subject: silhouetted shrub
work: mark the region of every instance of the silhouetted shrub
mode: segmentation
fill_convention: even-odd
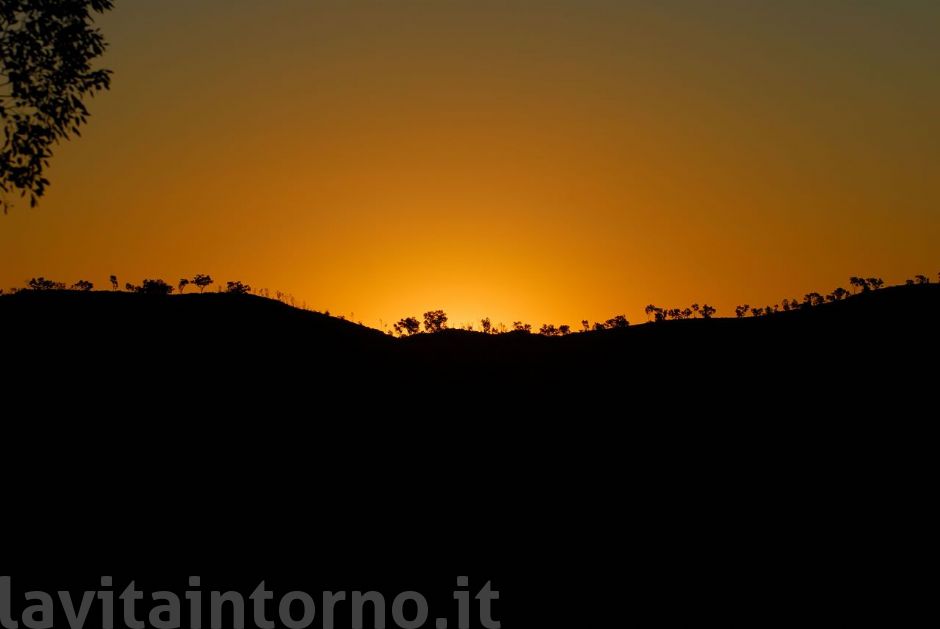
[[[747,315],[750,310],[750,306],[747,304],[743,304],[745,305],[740,305],[735,308],[736,318],[743,318]]]
[[[916,275],[914,279],[914,283],[920,285],[925,285],[930,283],[930,279],[924,275]]]
[[[571,334],[571,329],[569,325],[565,324],[558,326],[558,329],[559,335],[564,336]]]
[[[191,283],[189,279],[185,278],[181,278],[178,283],[178,293],[183,294],[187,286]]]
[[[520,321],[515,321],[517,322],[513,322],[512,327],[513,331],[518,332],[531,333],[532,327],[530,324],[524,323]]]
[[[80,280],[72,286],[72,289],[84,292],[92,291],[94,287],[93,283],[85,280]]]
[[[484,334],[492,334],[492,325],[491,321],[488,317],[481,320],[481,329]]]
[[[543,324],[539,331],[540,335],[552,337],[560,335],[555,325],[551,324]]]
[[[699,312],[703,319],[710,319],[717,313],[717,309],[707,304],[703,304]]]

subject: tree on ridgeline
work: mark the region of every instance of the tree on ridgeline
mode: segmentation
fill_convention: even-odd
[[[111,275],[109,279],[112,287],[112,290],[115,291],[119,290],[119,288],[118,279],[116,275]]]
[[[198,274],[192,279],[191,283],[197,287],[201,293],[209,286],[213,284],[214,282],[210,275],[202,274]]]
[[[812,292],[805,295],[803,303],[809,306],[817,306],[825,303],[825,298],[820,294],[816,292]]]
[[[924,275],[916,275],[914,278],[914,283],[918,285],[925,285],[930,283],[930,279]]]
[[[493,332],[492,324],[490,318],[486,317],[481,320],[481,329],[483,333],[488,335]]]
[[[145,279],[142,284],[137,290],[140,294],[166,296],[169,295],[173,292],[173,287],[161,279]]]
[[[250,285],[245,284],[240,281],[228,281],[226,287],[226,293],[233,294],[245,295],[250,293],[251,289]]]
[[[446,329],[448,318],[443,310],[426,311],[423,316],[424,320],[424,328],[429,333],[437,333]]]
[[[871,290],[878,290],[882,288],[884,284],[883,279],[875,277],[867,278],[866,281]]]
[[[603,323],[599,322],[595,322],[593,326],[593,330],[596,332],[603,331],[607,329],[606,325]]]
[[[392,325],[395,331],[400,336],[412,336],[420,332],[420,323],[417,318],[411,317],[407,317]]]
[[[90,114],[85,104],[86,99],[110,87],[111,74],[109,70],[93,68],[93,64],[105,51],[106,43],[102,34],[94,25],[94,14],[113,9],[113,0],[4,0],[0,5],[0,120],[4,139],[0,146],[0,204],[6,213],[12,204],[8,196],[14,194],[29,198],[30,207],[36,205],[50,183],[45,174],[50,165],[54,146],[79,135]]]
[[[852,276],[849,280],[850,284],[856,291],[860,290],[866,293],[870,288],[868,281],[860,277]]]
[[[65,284],[61,282],[57,282],[52,280],[49,280],[43,277],[33,278],[27,282],[27,285],[30,290],[43,292],[41,291],[65,290]]]
[[[582,331],[583,332],[588,332],[590,329],[590,325],[589,321],[585,319],[581,321]]]
[[[609,319],[605,322],[605,327],[608,329],[623,329],[629,327],[630,324],[625,315],[621,314],[613,317]]]
[[[540,335],[550,337],[558,336],[559,332],[555,325],[551,324],[543,324],[540,329],[539,332]]]
[[[834,289],[831,294],[826,297],[826,300],[830,302],[841,301],[845,299],[850,295],[849,291],[841,287],[837,287],[839,288]]]
[[[712,318],[717,312],[716,308],[707,304],[703,304],[699,312],[702,318],[707,320]]]
[[[187,286],[191,283],[189,279],[185,278],[181,278],[178,283],[178,293],[183,294]]]
[[[78,291],[85,292],[89,292],[93,290],[94,286],[92,282],[82,279],[75,283],[71,288]]]
[[[515,332],[531,333],[532,329],[531,324],[520,322],[522,321],[515,321],[512,325],[512,330]]]
[[[740,319],[746,317],[751,307],[747,304],[743,304],[745,305],[740,305],[735,308],[736,318]]]

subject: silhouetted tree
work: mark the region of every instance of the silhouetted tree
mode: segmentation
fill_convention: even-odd
[[[856,276],[852,276],[849,280],[850,284],[856,291],[860,289],[864,292],[868,291],[870,287],[867,280]]]
[[[850,295],[849,291],[841,287],[838,287],[832,291],[832,292],[827,298],[828,301],[841,301],[845,299]]]
[[[703,319],[710,319],[717,313],[717,309],[707,304],[703,304],[700,309],[700,314]]]
[[[138,291],[140,293],[150,295],[156,295],[165,296],[171,294],[173,291],[173,287],[161,279],[145,279]]]
[[[683,318],[683,310],[676,308],[666,310],[666,318],[670,318],[674,320],[678,320]]]
[[[924,275],[916,275],[914,279],[914,283],[920,285],[925,285],[930,283],[930,279]]]
[[[513,331],[520,332],[531,333],[532,327],[530,324],[524,323],[520,321],[515,321],[512,325]]]
[[[764,315],[764,308],[754,307],[752,308],[751,309],[751,313],[753,317],[760,317]]]
[[[424,313],[423,317],[425,330],[429,333],[436,333],[446,329],[446,325],[448,318],[442,309]]]
[[[113,0],[3,0],[0,6],[0,116],[4,140],[0,145],[0,191],[5,195],[15,192],[29,197],[31,206],[35,206],[49,184],[44,175],[55,144],[80,134],[79,128],[86,123],[89,113],[84,103],[85,98],[110,87],[110,70],[93,70],[92,64],[105,50],[106,44],[102,35],[93,25],[93,14],[111,10]],[[11,203],[4,197],[1,201],[6,212]]]
[[[209,275],[203,274],[198,274],[193,278],[191,283],[199,288],[200,293],[202,293],[206,287],[214,283],[213,279]]]
[[[420,323],[417,318],[411,317],[402,319],[393,325],[393,327],[399,336],[412,336],[416,334],[420,331]]]
[[[571,329],[569,325],[565,324],[558,326],[558,329],[559,335],[564,336],[571,334]]]
[[[740,305],[735,308],[736,317],[740,319],[745,317],[750,310],[750,306],[747,304],[743,304],[745,305]]]
[[[593,326],[593,330],[596,331],[603,331],[607,329],[606,325],[605,324],[600,322],[596,322]]]
[[[40,291],[65,290],[65,284],[61,282],[57,282],[45,279],[43,276],[38,278],[33,278],[27,282],[27,285],[30,290]]]
[[[621,314],[609,319],[605,323],[605,327],[608,329],[621,329],[629,327],[630,324],[625,315]]]
[[[878,290],[883,287],[884,283],[883,279],[875,277],[867,278],[866,277],[866,281],[872,290]]]
[[[812,292],[805,295],[803,303],[812,306],[817,306],[825,303],[825,298],[817,292]]]
[[[129,282],[125,284],[125,290],[129,292],[137,293],[141,292],[141,287],[135,285]]]
[[[644,310],[647,317],[648,321],[650,320],[650,316],[661,310],[653,304],[648,304]]]
[[[540,329],[539,334],[551,337],[558,336],[559,332],[555,325],[551,324],[543,324]]]
[[[583,320],[581,321],[582,331],[587,333],[590,329],[590,324],[588,320]]]
[[[117,291],[119,288],[118,279],[116,275],[111,275],[110,278],[110,282],[112,286],[112,290]]]
[[[481,320],[481,328],[484,334],[492,334],[492,325],[491,321],[488,317]]]
[[[80,280],[72,286],[72,290],[79,290],[77,291],[87,292],[92,291],[94,287],[93,283],[85,280]]]
[[[189,279],[185,278],[179,279],[178,288],[178,293],[183,294],[187,286],[191,283]]]
[[[250,285],[245,284],[239,281],[229,281],[227,283],[226,292],[230,294],[239,294],[241,295],[248,294],[252,291]]]

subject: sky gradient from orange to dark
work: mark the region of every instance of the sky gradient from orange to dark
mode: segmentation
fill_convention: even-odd
[[[294,294],[299,302],[374,325],[442,307],[456,325],[490,316],[494,321],[569,324],[625,313],[636,323],[648,302],[667,307],[709,302],[729,316],[738,302],[762,305],[847,284],[848,275],[880,275],[889,283],[940,270],[940,4],[931,0],[633,1],[623,0],[513,1],[118,0],[115,12],[98,20],[112,46],[104,64],[115,71],[113,89],[91,102],[93,116],[81,139],[59,147],[50,172],[52,186],[38,209],[20,203],[0,221],[0,287],[11,287],[39,274],[70,283],[84,277],[103,287],[112,272],[123,282],[158,276],[172,282],[199,272]]]

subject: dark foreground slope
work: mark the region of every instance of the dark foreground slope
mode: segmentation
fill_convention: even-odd
[[[353,408],[361,404],[455,397],[468,403],[509,398],[526,406],[562,398],[588,403],[599,399],[629,409],[633,402],[659,403],[663,412],[678,404],[721,403],[715,410],[723,413],[767,411],[770,401],[791,413],[812,410],[786,406],[793,400],[819,394],[823,403],[879,396],[881,391],[922,390],[937,362],[940,285],[894,287],[810,309],[759,318],[676,321],[554,338],[515,333],[493,336],[457,331],[398,340],[355,324],[255,297],[218,294],[159,297],[121,293],[25,292],[0,298],[0,334],[8,373],[19,387],[50,391],[50,395],[127,396],[143,401],[190,394],[219,401],[275,396],[311,404],[332,397]],[[763,404],[746,404],[751,395],[765,396]]]
[[[900,580],[909,572],[880,562],[879,543],[891,557],[921,556],[917,506],[928,504],[935,393],[940,286],[890,288],[810,310],[757,319],[671,322],[553,339],[515,334],[490,337],[455,331],[399,341],[356,325],[256,298],[213,294],[160,298],[124,294],[26,293],[0,298],[0,337],[4,427],[26,425],[41,433],[26,440],[5,432],[3,457],[21,454],[25,460],[4,486],[32,491],[61,513],[48,521],[61,529],[100,511],[105,536],[128,530],[139,548],[176,531],[176,550],[189,562],[212,546],[243,570],[252,552],[318,568],[330,547],[356,570],[369,564],[348,561],[366,543],[403,550],[404,559],[384,563],[398,571],[483,575],[504,591],[504,627],[589,627],[634,617],[690,626],[688,620],[717,619],[729,626],[792,625],[807,618],[843,619],[852,611],[877,619],[886,577],[909,593],[927,586]],[[35,471],[50,470],[57,485],[81,504],[70,510],[35,487]],[[50,441],[72,451],[69,459],[47,454]],[[89,508],[89,494],[104,495],[105,508]],[[318,527],[336,518],[339,531],[326,536]],[[159,535],[142,536],[140,522],[151,522]],[[144,503],[137,517],[128,514],[133,499]],[[250,585],[273,574],[259,569]],[[18,517],[29,510],[8,499]],[[908,606],[890,605],[892,620]],[[429,414],[436,422],[410,421]]]

